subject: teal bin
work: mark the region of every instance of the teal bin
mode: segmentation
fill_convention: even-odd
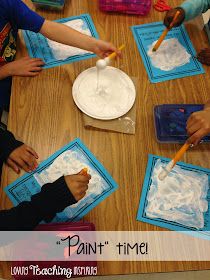
[[[65,2],[65,0],[32,0],[33,4],[38,8],[45,8],[49,9],[62,10],[64,6]]]

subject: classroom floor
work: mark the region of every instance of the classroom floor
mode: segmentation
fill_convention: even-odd
[[[77,280],[201,280],[199,279],[205,280],[209,280],[210,278],[210,270],[205,270],[207,271],[199,271],[183,272],[163,273],[142,274],[122,275],[112,276],[108,276],[90,277],[77,278]]]

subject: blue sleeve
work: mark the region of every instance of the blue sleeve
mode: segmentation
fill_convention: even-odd
[[[210,0],[188,0],[184,2],[183,2],[181,6],[179,6],[183,8],[185,12],[185,21],[187,21],[196,17],[207,11],[210,7]]]
[[[39,32],[44,22],[44,18],[39,15],[30,9],[20,0],[1,0],[0,3],[0,8],[3,13],[5,18],[10,22],[13,28],[14,28],[33,31],[35,32]]]

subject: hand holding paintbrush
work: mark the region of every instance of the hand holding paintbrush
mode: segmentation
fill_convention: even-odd
[[[158,49],[165,38],[170,30],[173,28],[176,21],[180,14],[180,11],[177,11],[170,25],[165,29],[160,37],[156,43],[152,50],[154,52],[158,50],[156,49]]]
[[[105,69],[107,65],[108,66],[110,64],[111,60],[117,57],[117,53],[115,52],[111,53],[110,55],[103,59],[99,59],[96,63],[96,67],[99,69]],[[122,51],[125,47],[124,43],[123,45],[121,45],[118,49],[118,51]]]

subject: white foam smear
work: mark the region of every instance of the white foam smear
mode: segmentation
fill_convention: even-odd
[[[150,46],[148,51],[147,53],[151,60],[152,65],[155,67],[160,69],[164,71],[170,71],[176,68],[184,65],[190,62],[191,55],[187,52],[185,48],[181,45],[177,38],[170,38],[172,39],[168,39],[164,40],[156,52],[153,52],[152,50],[157,41],[156,41]]]
[[[52,51],[54,56],[57,60],[64,60],[70,57],[71,56],[77,55],[81,55],[86,53],[90,53],[90,52],[77,48],[66,45],[47,39],[48,44]],[[84,34],[91,36],[91,34],[90,30],[86,27],[84,25],[84,21],[80,19],[75,19],[77,20],[74,20],[64,23],[63,24],[72,28]]]
[[[43,186],[44,184],[51,183],[55,181],[62,176],[71,175],[79,173],[84,167],[88,168],[88,173],[91,174],[91,179],[89,183],[87,193],[86,191],[86,196],[79,202],[73,205],[70,206],[73,207],[77,207],[78,203],[79,203],[86,198],[92,194],[96,195],[102,193],[104,189],[104,183],[103,178],[99,176],[97,172],[89,166],[87,166],[86,159],[84,158],[83,160],[82,156],[75,151],[72,151],[68,150],[59,155],[50,166],[38,174],[38,173],[34,174],[35,179],[36,179],[40,186]]]
[[[165,165],[159,159],[156,163],[151,177],[152,181],[147,199],[146,215],[151,218],[161,218],[166,220],[173,221],[186,226],[200,229],[204,227],[204,214],[208,209],[208,203],[206,199],[209,186],[208,183],[208,177],[206,174],[183,170],[177,164],[163,181],[159,180],[159,175]]]
[[[73,93],[74,99],[78,107],[84,112],[93,117],[98,118],[107,119],[111,119],[119,117],[127,113],[131,108],[135,100],[135,88],[132,81],[125,73],[120,70],[113,67],[108,66],[103,70],[99,70],[95,67],[89,69],[80,74],[74,84],[73,89]]]
[[[174,161],[173,160],[171,161],[167,164],[165,168],[162,168],[162,171],[160,172],[159,177],[160,180],[164,180],[172,169],[174,165]]]

